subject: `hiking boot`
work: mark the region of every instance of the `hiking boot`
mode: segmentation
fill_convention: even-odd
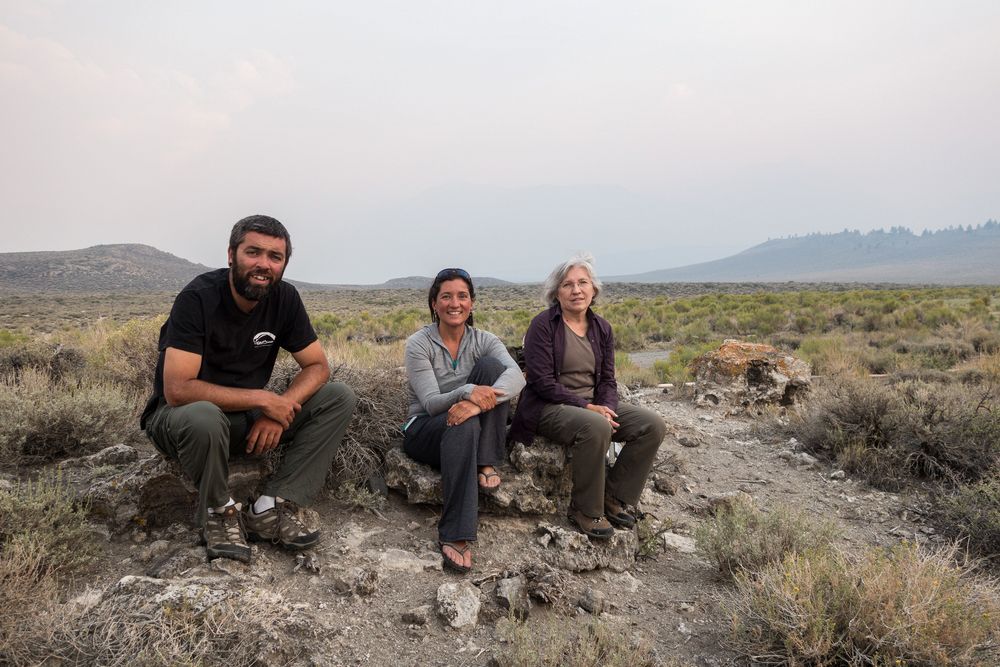
[[[241,507],[238,503],[227,507],[222,513],[209,513],[202,531],[202,538],[209,560],[224,557],[249,563],[251,559],[251,550],[245,538]]]
[[[582,512],[571,506],[569,510],[568,517],[570,523],[577,527],[578,530],[589,537],[600,539],[606,539],[611,537],[614,533],[614,529],[610,524],[606,518],[602,516],[595,518],[587,516]]]
[[[285,500],[276,502],[274,507],[259,514],[254,513],[252,503],[245,515],[248,539],[255,541],[269,541],[291,550],[301,550],[314,546],[319,540],[321,534],[318,530],[310,531],[301,520],[298,515],[298,506],[292,501]]]
[[[635,516],[628,512],[625,505],[612,496],[608,495],[605,498],[604,504],[605,514],[609,522],[617,527],[625,529],[630,529],[635,526],[636,520]]]

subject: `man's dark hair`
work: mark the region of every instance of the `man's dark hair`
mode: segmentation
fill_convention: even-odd
[[[239,220],[232,229],[228,248],[234,252],[243,241],[248,233],[255,232],[274,237],[283,239],[286,244],[285,262],[289,260],[292,253],[292,246],[290,236],[283,224],[273,217],[262,215],[252,215]]]
[[[461,269],[443,269],[435,278],[429,290],[428,297],[428,304],[433,323],[438,323],[438,316],[434,309],[434,303],[440,292],[441,286],[445,281],[456,279],[461,279],[467,284],[471,300],[475,301],[475,290],[470,275],[465,271]],[[474,314],[470,312],[469,316],[466,322],[469,326],[474,326]]]

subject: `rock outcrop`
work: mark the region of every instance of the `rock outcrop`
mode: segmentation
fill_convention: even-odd
[[[571,472],[565,447],[537,437],[529,447],[516,442],[510,450],[509,463],[498,467],[503,482],[497,490],[481,493],[480,510],[503,514],[551,514],[566,508],[572,483]],[[403,452],[400,443],[396,443],[386,454],[386,482],[389,487],[403,493],[411,504],[442,504],[441,474],[429,466],[415,462]]]
[[[726,340],[722,346],[695,359],[692,365],[695,371],[695,402],[700,405],[728,407],[732,412],[744,411],[765,404],[789,405],[795,402],[800,394],[808,390],[810,386],[810,369],[808,364],[802,360],[784,353],[769,345]]]

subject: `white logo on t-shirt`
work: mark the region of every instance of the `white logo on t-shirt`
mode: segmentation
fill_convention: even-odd
[[[266,331],[255,334],[252,340],[255,347],[267,347],[273,345],[277,337],[273,333]]]

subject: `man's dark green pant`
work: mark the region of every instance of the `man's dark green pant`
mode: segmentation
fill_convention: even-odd
[[[210,402],[201,401],[174,408],[162,403],[148,420],[145,432],[160,452],[179,461],[182,468],[199,489],[198,523],[204,525],[208,507],[220,507],[229,501],[228,476],[230,455],[246,455],[246,437],[251,423],[246,412],[226,413]],[[308,505],[322,487],[352,416],[357,399],[353,391],[341,381],[323,385],[305,404],[281,439],[283,450],[279,466],[264,488],[264,495],[278,496],[301,505]]]

